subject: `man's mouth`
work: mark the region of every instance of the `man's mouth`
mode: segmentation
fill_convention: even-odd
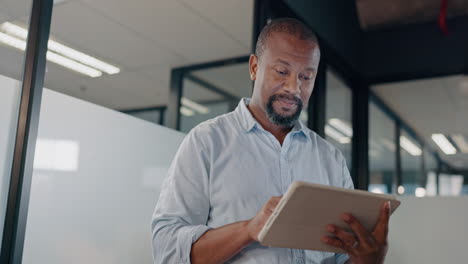
[[[292,106],[297,104],[297,101],[295,100],[293,100],[285,98],[278,98],[279,101],[288,106]]]

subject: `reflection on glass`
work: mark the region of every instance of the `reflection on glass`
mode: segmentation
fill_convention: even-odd
[[[396,181],[395,142],[395,122],[385,114],[375,103],[371,102],[369,108],[369,172],[370,178],[369,187],[369,191],[377,193],[395,193],[396,191],[395,185]]]
[[[234,110],[242,97],[250,97],[252,89],[252,83],[249,76],[248,65],[246,62],[232,65],[194,71],[188,74],[184,80],[183,87],[183,97],[181,98],[180,119],[180,131],[187,132],[200,123],[207,120]]]
[[[338,148],[343,154],[347,162],[348,168],[351,169],[351,143],[353,134],[352,123],[352,115],[351,117],[352,110],[351,106],[352,102],[352,94],[350,89],[342,80],[337,77],[335,73],[331,71],[327,71],[327,85],[326,108],[326,118],[327,122],[325,126],[325,131],[326,139]]]
[[[79,158],[79,146],[78,142],[70,140],[48,139],[38,138],[36,145],[36,152],[34,162],[34,169],[44,170],[63,171],[67,171],[72,172],[78,170]]]
[[[407,195],[414,196],[416,195],[421,196],[425,196],[425,190],[422,183],[425,178],[425,176],[422,170],[422,150],[420,144],[411,136],[404,130],[402,130],[400,138],[401,156],[401,163],[402,173],[401,171],[402,182],[398,189],[398,193],[402,195]]]

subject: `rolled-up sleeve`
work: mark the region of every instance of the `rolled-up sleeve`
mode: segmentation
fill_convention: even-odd
[[[154,263],[190,263],[190,255],[192,244],[200,238],[204,233],[210,229],[206,224],[208,218],[210,205],[209,194],[209,175],[208,150],[204,148],[201,140],[198,135],[196,128],[185,137],[169,169],[168,174],[162,186],[160,195],[152,219],[152,237],[153,255]]]

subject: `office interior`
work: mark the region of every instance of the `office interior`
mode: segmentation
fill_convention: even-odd
[[[463,228],[468,218],[466,211],[468,188],[468,17],[468,0],[449,1],[446,9],[440,0],[337,1],[275,0],[137,0],[5,0],[0,3],[0,229],[2,235],[0,263],[151,263],[151,245],[150,218],[166,172],[185,134],[201,122],[234,110],[242,98],[251,96],[252,84],[248,72],[248,60],[261,29],[272,18],[293,17],[302,21],[318,34],[321,50],[321,61],[309,107],[300,114],[301,121],[340,150],[344,155],[356,189],[395,195],[403,204],[392,218],[387,263],[458,263],[464,261],[463,240],[468,234]]]

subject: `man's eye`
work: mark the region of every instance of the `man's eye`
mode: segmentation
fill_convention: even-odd
[[[311,79],[313,77],[311,76],[305,75],[301,75],[300,78],[307,81]]]
[[[286,71],[278,70],[276,71],[281,75],[285,75],[288,73]]]

